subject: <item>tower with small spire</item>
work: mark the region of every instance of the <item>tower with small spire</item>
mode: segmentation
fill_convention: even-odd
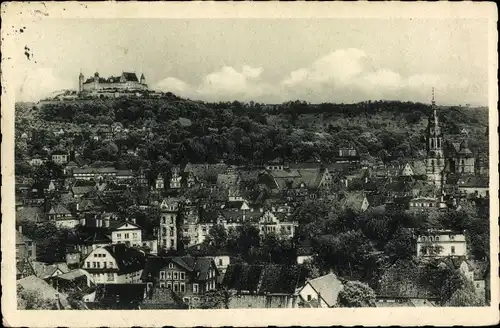
[[[434,87],[432,90],[432,108],[433,112],[429,118],[426,134],[427,140],[426,149],[427,147],[426,168],[427,182],[440,188],[442,187],[443,181],[443,173],[445,165],[445,161],[443,149],[443,136],[437,112],[437,107],[435,102]]]
[[[84,75],[83,74],[81,70],[80,69],[79,80],[79,85],[78,92],[79,94],[83,92]]]
[[[146,80],[144,75],[142,72],[140,79],[140,83],[142,84],[146,84]]]

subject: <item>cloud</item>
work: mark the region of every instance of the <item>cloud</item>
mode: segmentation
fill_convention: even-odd
[[[155,85],[153,87],[154,90],[171,92],[180,96],[188,96],[191,91],[191,86],[179,79],[174,77],[167,77],[159,82]]]
[[[169,77],[158,83],[160,89],[164,91],[170,91],[185,97],[209,101],[230,101],[234,100],[247,101],[252,100],[262,102],[279,102],[299,99],[311,102],[352,102],[383,99],[390,100],[429,102],[432,87],[436,87],[436,93],[443,97],[437,97],[444,103],[462,103],[469,102],[471,98],[476,98],[481,103],[477,89],[469,86],[469,81],[465,78],[431,72],[414,74],[405,76],[391,68],[378,65],[376,59],[362,50],[353,48],[337,50],[319,58],[306,67],[298,68],[286,74],[279,81],[266,81],[263,76],[264,71],[262,67],[243,66],[239,69],[234,67],[226,66],[203,77],[198,85],[190,85],[176,78]]]
[[[75,89],[77,86],[75,81],[65,79],[59,76],[50,68],[28,68],[18,73],[19,78],[16,90],[16,98],[20,101],[37,101],[51,95],[55,92],[68,89]]]
[[[189,97],[209,101],[226,101],[239,100],[243,101],[256,100],[267,95],[273,94],[277,94],[275,87],[261,79],[263,68],[256,68],[246,65],[239,70],[229,66],[223,66],[220,70],[207,74],[198,85],[190,85],[176,78],[169,77],[159,82],[156,86],[158,90],[174,92],[181,96]]]

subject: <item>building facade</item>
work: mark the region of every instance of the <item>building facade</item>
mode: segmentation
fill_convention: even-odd
[[[93,77],[91,77],[85,80],[84,75],[80,72],[79,79],[79,87],[78,91],[80,94],[86,92],[113,91],[132,91],[147,90],[148,88],[144,74],[141,75],[140,79],[138,79],[136,74],[131,72],[124,72],[119,76],[112,77],[106,78],[101,78],[98,72],[95,72]]]

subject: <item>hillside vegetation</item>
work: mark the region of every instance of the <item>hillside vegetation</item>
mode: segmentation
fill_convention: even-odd
[[[98,124],[110,125],[118,121],[131,132],[112,141],[90,141],[85,138],[73,138],[72,143],[91,159],[107,161],[123,160],[122,151],[126,149],[137,149],[143,153],[146,167],[159,160],[177,164],[189,161],[193,163],[225,161],[234,164],[258,164],[278,158],[294,161],[306,161],[321,160],[330,163],[340,147],[354,145],[365,158],[378,158],[388,162],[425,157],[425,129],[428,117],[432,110],[428,104],[392,101],[380,101],[351,104],[312,104],[296,101],[275,105],[233,102],[209,103],[184,100],[172,95],[164,99],[102,99],[90,101],[69,101],[41,104],[36,111],[36,120],[24,120],[19,129],[29,127],[36,130],[42,125],[60,126],[72,130],[73,135],[85,135]],[[477,152],[487,151],[488,138],[486,132],[488,121],[487,108],[438,107],[446,139],[456,139],[464,127],[468,129],[471,148]],[[192,124],[180,124],[188,118]],[[107,147],[110,151],[94,152]],[[93,158],[98,152],[102,158]]]

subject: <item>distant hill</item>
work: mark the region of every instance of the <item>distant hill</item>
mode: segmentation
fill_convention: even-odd
[[[223,160],[235,163],[251,163],[267,161],[276,158],[283,158],[293,161],[307,161],[319,158],[328,161],[335,156],[339,148],[354,145],[364,157],[380,157],[382,151],[387,152],[389,157],[395,160],[404,160],[410,158],[423,158],[425,154],[425,130],[432,108],[428,104],[394,101],[379,101],[350,104],[335,104],[329,103],[313,105],[298,101],[270,105],[254,103],[227,102],[211,103],[181,99],[172,94],[169,98],[160,99],[128,98],[61,101],[39,104],[40,118],[48,122],[80,124],[109,124],[119,122],[132,131],[148,126],[154,134],[154,140],[148,140],[144,137],[133,136],[134,144],[145,149],[149,160],[167,156],[174,162],[190,161],[195,162],[218,161]],[[488,140],[485,129],[488,125],[488,108],[448,107],[437,108],[446,139],[462,138],[461,132],[465,127],[469,133],[470,146],[478,153],[487,150]],[[24,105],[19,105],[19,113],[31,113]],[[132,142],[124,140],[125,145]]]

